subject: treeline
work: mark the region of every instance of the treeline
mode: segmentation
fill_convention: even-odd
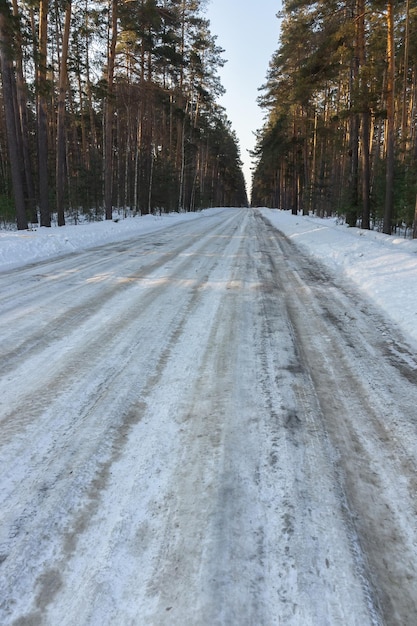
[[[224,62],[198,0],[0,0],[0,55],[2,78],[0,127],[0,214],[4,220],[16,218],[20,230],[39,219],[42,226],[51,225],[51,213],[56,214],[58,224],[63,225],[67,215],[111,219],[114,206],[145,214],[154,210],[192,210],[208,206],[242,206],[247,202],[244,180],[236,137],[223,110],[215,101],[223,90],[217,72]]]
[[[417,0],[322,0],[315,2],[303,0],[287,0],[283,2],[281,36],[278,49],[271,60],[266,84],[262,88],[260,103],[268,112],[266,124],[259,132],[255,154],[256,162],[251,203],[325,215],[340,214],[345,216],[350,225],[359,225],[363,228],[377,227],[390,234],[398,226],[411,228],[417,237],[416,193],[417,189]]]

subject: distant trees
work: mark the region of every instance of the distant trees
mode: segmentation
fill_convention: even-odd
[[[214,205],[245,205],[247,201],[237,141],[223,110],[215,101],[222,90],[217,71],[224,61],[206,20],[201,15],[200,0],[0,0],[0,47],[2,82],[0,118],[0,214],[5,220],[15,216],[19,228],[25,228],[39,216],[41,225],[50,226],[52,208],[59,224],[65,224],[65,215],[84,213],[92,219],[111,218],[113,207],[129,208],[136,212],[146,213],[158,208],[169,210],[191,210]]]
[[[417,232],[415,221],[417,181],[417,3],[413,0],[343,0],[320,0],[313,2],[305,0],[285,0],[283,9],[280,45],[272,59],[260,103],[268,112],[267,122],[259,132],[255,154],[256,164],[253,180],[252,203],[314,212],[320,215],[344,214],[350,224],[368,228],[375,224],[389,234],[401,223]]]

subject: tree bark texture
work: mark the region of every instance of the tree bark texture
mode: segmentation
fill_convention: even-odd
[[[17,100],[16,85],[12,57],[12,43],[10,33],[10,14],[7,7],[0,6],[0,61],[2,74],[3,94],[7,133],[8,148],[15,205],[16,210],[17,226],[19,230],[28,229],[28,223],[25,208],[24,185],[24,179],[22,175],[21,160],[19,157],[19,140],[20,128],[17,127],[16,122],[17,117],[15,107]]]
[[[394,117],[395,113],[395,69],[394,46],[394,25],[393,2],[389,0],[387,4],[387,97],[387,120],[386,124],[387,142],[386,167],[386,185],[385,206],[383,228],[384,234],[391,234],[392,230],[394,195],[394,170],[395,148],[395,129],[394,125],[395,121]]]
[[[58,226],[65,225],[64,206],[65,176],[66,154],[65,125],[65,103],[68,79],[67,76],[67,67],[68,49],[72,8],[71,4],[71,0],[67,1],[65,13],[65,19],[60,64],[59,88],[57,108],[57,144],[56,167],[56,194]]]

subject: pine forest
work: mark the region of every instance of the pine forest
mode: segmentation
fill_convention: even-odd
[[[157,211],[189,211],[211,206],[242,206],[248,204],[237,139],[224,110],[216,101],[223,90],[218,73],[225,60],[204,16],[204,1],[198,0],[0,0],[0,56],[2,80],[0,110],[0,218],[3,224],[14,222],[20,230],[36,222],[49,227],[53,218],[59,226],[82,219],[111,219],[114,206],[137,215]]]
[[[314,2],[303,0],[285,0],[283,4],[280,41],[271,61],[265,84],[261,87],[259,101],[266,113],[264,126],[258,133],[254,153],[255,165],[251,203],[324,216],[341,214],[350,225],[378,229],[388,234],[402,230],[417,237],[417,0],[321,0]]]

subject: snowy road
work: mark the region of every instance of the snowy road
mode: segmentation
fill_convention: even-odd
[[[340,286],[253,211],[229,209],[140,238],[0,275],[1,376],[0,381],[1,438],[0,443],[0,624],[85,625],[261,626],[414,625],[417,614],[417,360],[411,348],[353,291]]]

